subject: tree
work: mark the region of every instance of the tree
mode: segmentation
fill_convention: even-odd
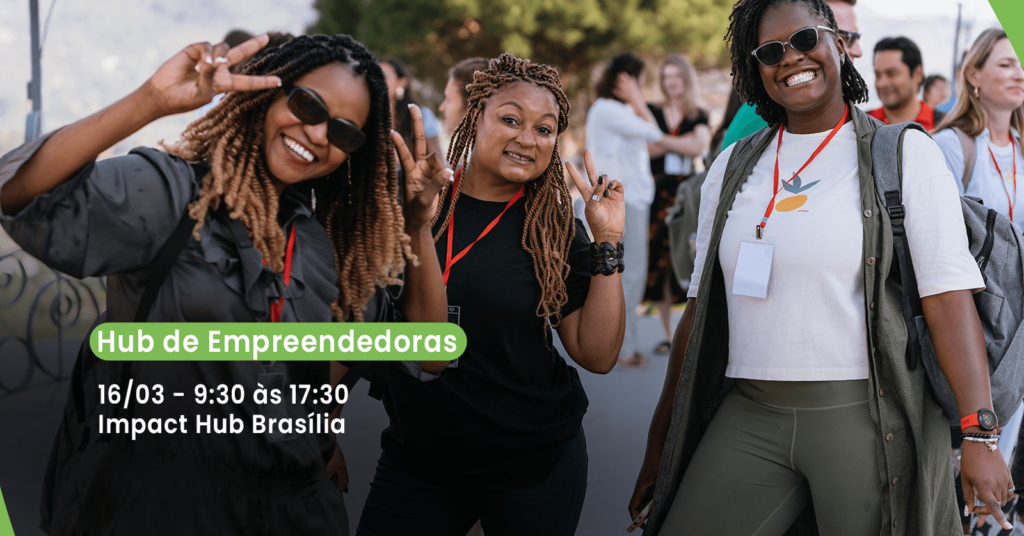
[[[475,56],[494,57],[505,51],[559,68],[570,99],[591,85],[590,74],[594,66],[619,51],[630,50],[642,54],[687,53],[700,64],[716,63],[727,56],[723,40],[732,0],[316,0],[314,5],[320,16],[309,30],[320,33],[346,33],[352,35],[379,56],[395,56],[406,62],[418,78],[439,87],[443,86],[448,68],[464,58]]]

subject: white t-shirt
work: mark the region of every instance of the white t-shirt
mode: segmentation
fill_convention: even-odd
[[[989,153],[990,141],[989,131],[987,127],[975,140],[976,155],[973,172],[966,194],[981,199],[985,205],[1004,215],[1009,216],[1009,200],[1014,198],[1014,224],[1018,230],[1024,232],[1024,201],[1024,172],[1024,159],[1021,154],[1020,137],[1016,130],[1011,128],[1014,144],[1004,147],[990,146],[1004,177],[1000,177]],[[953,176],[961,195],[964,195],[962,177],[964,165],[964,155],[959,139],[952,129],[945,129],[934,136],[935,141],[943,152],[946,163]],[[1015,194],[1012,175],[1013,171],[1013,160],[1016,160],[1016,178],[1017,186]]]
[[[586,123],[586,146],[590,151],[598,174],[608,174],[610,179],[620,181],[624,187],[625,202],[636,207],[645,208],[653,202],[655,191],[647,143],[661,140],[664,135],[657,124],[648,122],[636,115],[628,104],[612,99],[598,98],[588,111]]]
[[[727,377],[785,381],[836,381],[868,378],[869,368],[863,273],[866,264],[875,262],[870,252],[867,259],[863,251],[863,218],[881,216],[862,212],[857,157],[856,136],[852,122],[844,125],[836,136],[791,185],[799,192],[783,190],[764,231],[764,237],[775,241],[767,299],[731,294],[741,237],[752,237],[772,195],[777,136],[772,140],[738,194],[728,216],[719,248],[719,259],[725,278],[729,316],[730,353]],[[937,145],[922,133],[911,131],[905,135],[903,199],[906,210],[905,226],[921,297],[949,291],[983,288],[982,275],[970,254],[958,194]],[[726,168],[735,143],[716,159],[703,186],[699,218],[696,261],[688,296],[697,295]],[[801,135],[785,132],[780,157],[780,185],[799,169],[829,132]]]

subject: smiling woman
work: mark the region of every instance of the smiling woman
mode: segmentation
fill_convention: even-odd
[[[229,50],[226,45],[192,44],[170,59],[138,90],[102,111],[0,157],[0,223],[24,249],[52,267],[77,277],[108,276],[108,321],[219,322],[434,321],[443,321],[446,302],[429,226],[439,190],[452,174],[439,156],[428,158],[420,146],[411,152],[389,133],[390,113],[383,73],[371,54],[350,36],[302,36],[274,48],[264,34]],[[259,384],[330,384],[329,363],[159,362],[125,363],[98,361],[85,345],[77,363],[64,422],[55,443],[44,491],[43,526],[51,535],[90,532],[199,534],[267,531],[292,534],[341,535],[349,533],[340,490],[345,488],[343,463],[335,485],[327,476],[327,457],[341,457],[331,433],[290,434],[268,433],[144,435],[131,440],[89,433],[98,416],[125,417],[95,403],[99,384],[161,383],[169,392],[192,392],[197,385],[228,385],[253,393]],[[304,401],[261,407],[252,400],[234,400],[220,407],[198,408],[180,397],[158,406],[138,404],[129,411],[137,419],[179,414],[206,420],[228,414],[250,423],[258,415],[300,420],[318,408]],[[124,157],[95,161],[99,153],[158,117],[197,109],[219,93],[228,93],[207,115],[191,124],[167,153],[140,147]],[[393,157],[396,144],[406,170],[405,203],[399,209]],[[383,286],[396,283],[403,272],[406,288],[395,306]],[[241,75],[229,70],[242,64]]]
[[[624,313],[619,267],[624,211],[622,185],[596,174],[587,155],[587,179],[569,164],[569,173],[588,201],[586,214],[597,243],[588,243],[581,223],[574,218],[556,137],[568,127],[569,105],[555,69],[505,54],[476,72],[469,89],[468,110],[452,139],[448,159],[462,165],[453,184],[444,189],[434,222],[437,255],[443,259],[450,318],[466,332],[467,348],[461,358],[435,381],[423,383],[399,376],[389,377],[384,403],[392,423],[382,434],[383,451],[357,533],[366,536],[403,534],[436,535],[465,534],[479,518],[486,534],[574,535],[586,492],[587,459],[582,420],[588,403],[577,373],[551,343],[553,326],[570,358],[587,371],[606,374],[613,366],[622,340]]]
[[[890,219],[881,207],[872,174],[871,141],[881,124],[853,105],[866,99],[867,90],[839,37],[831,9],[822,0],[740,0],[733,8],[729,32],[735,88],[770,126],[732,145],[711,166],[702,189],[695,264],[686,309],[677,329],[664,388],[651,424],[645,458],[629,507],[631,518],[642,512],[645,494],[654,496],[646,535],[704,533],[783,535],[813,503],[816,524],[801,528],[824,535],[961,534],[952,487],[947,420],[927,388],[923,367],[907,367],[901,286],[893,278]],[[971,293],[985,284],[969,250],[958,196],[936,144],[920,132],[908,131],[902,144],[903,224],[916,269],[923,310],[941,368],[956,395],[963,418],[992,406],[984,338]],[[967,442],[961,460],[964,493],[976,513],[992,513],[1006,526],[999,507],[1014,494],[1009,472],[1000,455],[977,443]],[[707,516],[722,504],[743,504],[739,515]],[[963,431],[989,441],[977,425]]]

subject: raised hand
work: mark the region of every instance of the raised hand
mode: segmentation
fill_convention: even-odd
[[[414,147],[411,154],[400,134],[392,130],[391,136],[396,148],[402,165],[405,178],[405,187],[403,209],[407,230],[428,226],[436,211],[440,191],[452,178],[454,174],[443,156],[438,151],[427,155],[427,143],[420,108],[411,104],[410,111],[413,123]]]
[[[598,176],[588,149],[584,154],[584,160],[588,178],[584,178],[571,162],[565,164],[576,186],[586,201],[586,208],[585,215],[596,242],[608,242],[615,244],[621,240],[624,226],[625,214],[623,185],[617,181],[611,180],[605,175]]]
[[[281,86],[281,80],[276,76],[249,76],[230,73],[230,67],[243,62],[254,55],[269,42],[268,36],[264,34],[246,41],[229,50],[225,44],[193,43],[165,62],[145,84],[162,115],[187,112],[198,108],[212,101],[213,97],[220,93],[264,90]]]

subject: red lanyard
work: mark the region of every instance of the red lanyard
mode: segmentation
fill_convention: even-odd
[[[449,221],[447,232],[447,248],[445,269],[443,273],[443,283],[447,288],[451,267],[468,253],[471,248],[494,228],[507,210],[523,196],[525,191],[525,186],[522,186],[519,190],[506,205],[502,212],[487,225],[478,238],[453,257],[452,255],[454,228],[454,210]],[[461,177],[462,169],[460,168],[455,177],[452,189],[452,197],[458,188],[459,182]]]
[[[779,131],[777,150],[774,171],[773,196],[766,209],[763,219],[756,229],[756,238],[761,239],[762,231],[766,226],[767,222],[773,212],[777,195],[813,161],[835,136],[845,123],[849,113],[849,108],[848,104],[844,111],[844,115],[821,144],[817,148],[803,165],[790,179],[783,183],[782,188],[779,187],[779,154],[781,147],[784,129],[784,125],[780,126]]]
[[[295,236],[295,225],[293,222],[286,249],[286,255],[283,276],[284,285],[288,286],[290,282]],[[286,300],[286,296],[281,296],[277,302],[271,302],[270,313],[271,322],[280,322],[282,309]]]
[[[1000,181],[1007,196],[1009,208],[1009,217],[1012,223],[1014,218],[1013,214],[1017,198],[1016,167],[1016,155],[1013,137],[1011,136],[1011,159],[1013,163],[1012,173],[1013,189],[1013,196],[1012,200],[1010,194],[1006,186],[1001,170],[992,150],[991,145],[989,145],[988,149],[993,162],[1000,177]]]

